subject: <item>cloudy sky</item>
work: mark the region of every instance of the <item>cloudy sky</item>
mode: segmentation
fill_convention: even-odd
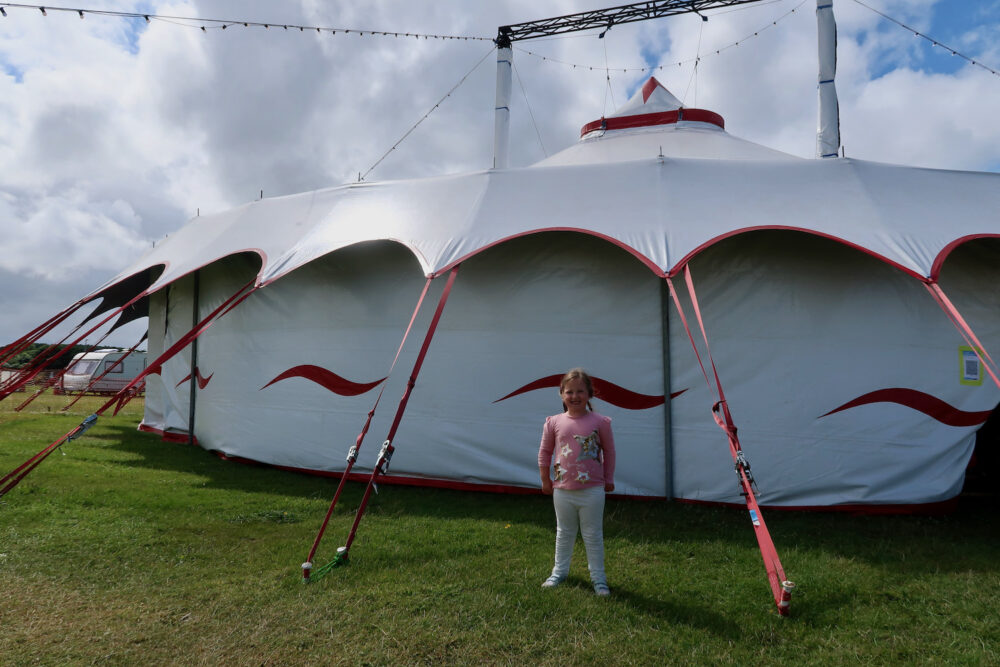
[[[477,170],[491,166],[496,60],[491,40],[378,37],[357,30],[493,38],[498,26],[621,4],[579,0],[386,0],[365,2],[226,0],[146,2],[82,0],[80,8],[275,24],[271,28],[170,19],[119,17],[9,6],[0,21],[0,344],[7,343],[99,286],[192,217],[258,199],[346,183],[367,171],[465,76],[465,81],[366,177],[367,181]],[[816,140],[816,3],[812,0],[767,1],[708,13],[709,21],[690,15],[614,27],[601,39],[594,33],[515,43],[510,165],[527,165],[574,143],[582,125],[620,106],[652,73],[686,105],[720,112],[732,134],[803,157],[813,157]],[[991,68],[1000,71],[1000,0],[834,0],[839,36],[837,81],[844,148],[849,157],[951,169],[1000,171],[1000,77],[879,16],[873,8]],[[111,342],[129,346],[139,334],[127,328]],[[286,24],[323,28],[322,32],[280,28]]]

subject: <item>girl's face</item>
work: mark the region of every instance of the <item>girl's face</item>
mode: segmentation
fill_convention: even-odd
[[[577,417],[586,414],[587,408],[587,403],[592,397],[587,389],[585,382],[579,378],[574,378],[565,383],[560,390],[560,395],[565,405],[570,416]]]

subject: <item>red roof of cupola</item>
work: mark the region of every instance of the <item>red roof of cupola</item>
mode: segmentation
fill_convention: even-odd
[[[681,102],[675,97],[653,76],[620,108],[612,115],[587,123],[581,130],[581,137],[598,130],[614,130],[672,124],[684,121],[703,122],[713,124],[724,129],[724,120],[722,116],[714,112],[702,109],[684,108]]]

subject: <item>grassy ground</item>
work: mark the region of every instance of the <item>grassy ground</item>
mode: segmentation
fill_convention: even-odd
[[[135,432],[142,404],[134,403],[122,416],[102,420],[90,433],[54,454],[0,502],[0,663],[5,664],[508,664],[876,664],[889,663],[1000,664],[1000,555],[995,502],[983,498],[962,503],[956,513],[941,517],[885,517],[769,512],[766,517],[789,577],[799,583],[789,619],[776,615],[746,512],[673,503],[610,500],[605,517],[611,599],[598,599],[589,588],[580,544],[569,584],[551,591],[539,588],[551,565],[554,521],[549,498],[387,487],[374,497],[351,553],[352,563],[307,586],[301,583],[301,567],[337,482],[223,461],[200,449]],[[65,400],[45,396],[23,413],[12,413],[16,396],[0,404],[0,473],[5,473],[77,424],[100,400],[81,401],[69,416],[56,413]],[[316,563],[326,562],[346,537],[363,488],[350,484],[335,514]]]

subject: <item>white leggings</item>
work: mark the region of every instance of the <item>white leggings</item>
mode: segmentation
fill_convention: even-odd
[[[553,489],[553,500],[557,521],[555,549],[555,563],[552,574],[560,578],[565,578],[569,571],[578,528],[582,536],[586,551],[591,580],[594,583],[607,583],[604,567],[603,527],[603,513],[605,501],[605,492],[603,486],[594,486],[575,490]]]

